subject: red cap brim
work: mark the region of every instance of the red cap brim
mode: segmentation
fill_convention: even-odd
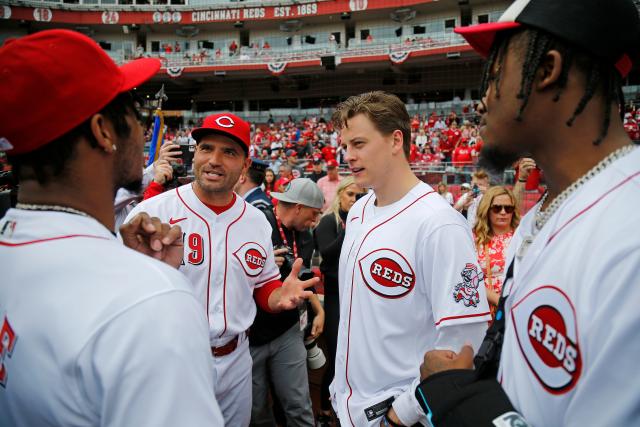
[[[503,31],[520,27],[521,24],[514,22],[496,22],[463,27],[458,27],[454,29],[454,31],[464,37],[467,42],[482,56],[486,58],[489,54],[497,33]]]
[[[124,92],[132,89],[140,85],[148,80],[152,77],[159,71],[161,64],[160,60],[155,58],[142,58],[127,63],[119,67],[124,77],[123,85],[120,91]]]

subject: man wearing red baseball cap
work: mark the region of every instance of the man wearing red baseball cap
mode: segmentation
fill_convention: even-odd
[[[222,424],[222,418],[214,393],[207,324],[185,278],[172,267],[123,246],[114,236],[114,190],[120,187],[136,187],[142,176],[144,135],[130,90],[154,76],[161,64],[156,59],[141,59],[118,67],[92,39],[68,30],[50,30],[10,41],[0,48],[0,142],[6,151],[20,186],[17,206],[0,219],[0,269],[3,275],[0,297],[0,424],[18,426],[66,425],[159,426]],[[176,267],[182,256],[181,231],[141,214],[122,232],[124,242]]]
[[[497,22],[456,29],[472,47],[488,59],[483,77],[480,130],[484,143],[480,159],[499,172],[520,157],[532,157],[544,172],[548,190],[541,200],[523,217],[507,252],[504,285],[495,318],[476,357],[467,345],[456,351],[428,351],[420,368],[422,381],[415,394],[431,423],[437,426],[624,426],[639,425],[640,391],[634,386],[640,378],[637,368],[640,288],[637,279],[640,272],[640,241],[635,213],[640,210],[640,153],[624,131],[621,115],[624,104],[622,85],[640,48],[640,20],[636,3],[631,0],[515,0]]]
[[[206,311],[209,324],[210,349],[215,370],[216,396],[223,414],[225,426],[249,426],[252,401],[251,361],[247,331],[256,316],[256,303],[264,310],[271,313],[294,308],[312,292],[304,290],[318,282],[318,278],[302,282],[297,278],[303,260],[297,260],[291,273],[284,283],[280,281],[280,273],[275,263],[271,236],[272,230],[263,213],[232,191],[241,175],[246,173],[251,161],[248,155],[250,140],[250,125],[233,113],[220,113],[206,117],[202,126],[191,133],[197,144],[193,162],[195,181],[141,202],[129,215],[130,219],[139,212],[145,212],[173,224],[180,224],[184,234],[184,256],[180,270],[190,279],[194,293]]]

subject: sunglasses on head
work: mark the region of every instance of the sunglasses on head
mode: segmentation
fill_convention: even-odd
[[[497,214],[501,213],[503,209],[508,214],[510,214],[514,212],[515,208],[515,206],[511,205],[492,205],[490,208],[493,213]]]

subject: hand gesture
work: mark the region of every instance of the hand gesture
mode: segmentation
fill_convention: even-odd
[[[291,272],[284,282],[280,290],[279,298],[276,305],[276,310],[289,310],[297,307],[304,299],[308,299],[313,294],[313,292],[305,290],[319,283],[319,278],[315,277],[306,281],[302,281],[297,278],[302,266],[302,259],[298,258],[294,263]]]
[[[170,226],[169,224],[163,223],[156,217],[151,218],[147,213],[142,212],[138,214],[129,222],[120,227],[120,232],[123,242],[126,246],[139,252],[162,261],[176,268],[181,264],[184,251],[182,237],[182,230],[178,225]]]

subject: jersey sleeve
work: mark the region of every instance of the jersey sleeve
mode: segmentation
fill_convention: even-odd
[[[156,426],[199,425],[223,425],[223,419],[214,394],[213,369],[207,321],[199,304],[189,292],[169,290],[136,303],[110,320],[97,332],[81,353],[76,367],[78,386],[83,396],[87,396],[92,410],[102,414],[102,425],[112,427],[151,425]]]
[[[486,296],[483,273],[477,262],[477,257],[470,233],[464,225],[454,223],[442,226],[438,228],[425,237],[420,257],[423,261],[420,281],[424,284],[436,328],[439,333],[444,333],[444,327],[457,325],[483,322],[486,329],[486,322],[490,320],[490,313]]]

